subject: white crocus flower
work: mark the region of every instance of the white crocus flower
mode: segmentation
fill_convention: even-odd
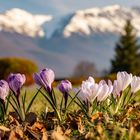
[[[114,80],[113,87],[113,95],[115,99],[117,96],[120,96],[121,92],[125,90],[130,84],[132,80],[132,74],[128,74],[127,72],[118,72],[117,75],[117,80]]]
[[[81,89],[81,91],[78,95],[78,97],[85,101],[88,101],[86,100],[90,101],[91,99],[92,92],[92,88],[90,87],[94,86],[95,82],[95,80],[91,77],[89,77],[88,80],[82,82]]]
[[[131,84],[131,93],[136,93],[139,89],[140,91],[140,77],[134,76],[133,76]]]
[[[114,80],[113,87],[113,97],[116,98],[117,96],[121,96],[120,95],[121,90],[118,85],[118,81],[116,80]]]
[[[100,87],[103,85],[95,84],[92,86],[91,87],[92,92],[91,97],[91,102],[92,102],[98,97],[101,92],[102,88]]]
[[[83,100],[83,101],[87,101],[87,100],[92,103],[97,97],[98,102],[99,101],[103,101],[112,93],[113,89],[112,82],[110,81],[108,81],[108,85],[105,80],[101,80],[98,85],[96,82],[95,84],[95,80],[91,77],[89,77],[88,80],[82,82],[81,88],[81,92],[78,94],[79,98]]]
[[[123,91],[128,87],[132,80],[132,74],[128,74],[127,72],[118,72],[117,75],[117,82],[119,90]]]
[[[97,97],[97,101],[101,101],[99,102],[106,100],[108,96],[112,93],[113,89],[113,87],[110,82],[110,85],[108,85],[105,83],[103,84],[99,84],[99,88],[101,89],[100,93]]]

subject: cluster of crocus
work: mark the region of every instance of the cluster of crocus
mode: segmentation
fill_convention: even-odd
[[[112,83],[109,79],[107,83],[105,80],[101,80],[99,83],[95,83],[95,81],[93,77],[89,77],[88,80],[82,82],[82,83],[79,94],[78,93],[78,98],[84,102],[84,104],[88,102],[92,106],[94,102],[99,103],[105,102],[108,97],[109,97],[109,106],[112,104],[114,105],[111,105],[116,107],[114,109],[116,114],[120,108],[121,109],[125,107],[129,102],[134,94],[140,90],[140,77],[134,76],[131,74],[126,73],[128,72],[118,72],[117,75],[117,79]],[[110,97],[114,97],[113,101]]]
[[[57,99],[56,101],[56,96],[53,89],[52,84],[53,83],[55,79],[55,75],[53,70],[48,68],[46,68],[40,71],[41,72],[36,73],[33,75],[34,79],[34,80],[39,86],[44,87],[45,91],[47,91],[47,94],[44,94],[40,89],[40,91],[44,97],[45,97],[52,107],[57,115],[59,120],[61,120],[61,112],[59,112],[57,108],[58,108]],[[62,80],[58,86],[58,88],[63,95],[63,96],[65,100],[65,110],[66,110],[68,98],[68,92],[72,89],[72,85],[71,85],[70,81],[66,80]],[[60,110],[62,111],[62,101],[61,104]]]
[[[20,93],[20,89],[23,85],[25,82],[25,75],[23,74],[18,73],[16,74],[10,74],[8,77],[8,81],[7,79],[8,83],[4,80],[0,80],[0,98],[5,101],[6,98],[9,92],[9,86],[10,88],[14,93],[17,97],[18,97]]]
[[[50,95],[52,95],[52,83],[53,83],[55,79],[55,75],[53,70],[48,68],[46,68],[42,70],[38,73],[36,73],[32,76],[34,76],[34,79],[37,85],[38,84],[40,86],[44,87],[45,89],[49,94]],[[58,86],[58,89],[62,92],[65,99],[67,100],[68,97],[68,93],[71,88],[72,90],[72,86],[70,82],[71,81],[66,80],[62,80]]]
[[[91,103],[94,102],[95,99],[97,99],[97,102],[101,102],[107,99],[107,97],[111,94],[113,90],[113,86],[110,80],[107,85],[106,81],[102,80],[97,84],[96,82],[95,84],[95,81],[93,77],[89,77],[88,80],[82,82],[81,89],[81,91],[78,96],[80,98],[84,101],[87,101]]]
[[[126,73],[128,72],[118,72],[117,75],[117,80],[114,81],[113,88],[114,86],[113,90],[113,94],[114,98],[118,97],[118,96],[120,97],[121,96],[123,91],[129,87],[130,87],[131,91],[130,89],[131,94],[133,94],[140,90],[140,77],[134,76],[131,74]]]
[[[40,88],[38,91],[33,97],[30,102],[26,110],[25,108],[26,94],[22,97],[22,105],[20,105],[21,103],[19,99],[20,91],[21,88],[25,82],[26,78],[24,74],[16,73],[18,74],[10,74],[8,77],[7,83],[5,80],[0,80],[0,102],[3,106],[5,110],[5,101],[10,89],[14,93],[9,95],[14,103],[14,106],[10,99],[8,101],[19,115],[20,117],[25,119],[25,117],[38,93],[41,92],[44,97],[45,97],[52,107],[60,120],[61,120],[61,113],[62,115],[65,110],[65,116],[68,109],[72,102],[79,104],[75,98],[77,97],[78,101],[82,104],[82,108],[85,108],[85,105],[87,105],[87,108],[92,106],[93,108],[93,104],[96,104],[96,106],[101,105],[99,106],[104,105],[105,101],[110,102],[109,105],[110,107],[112,103],[116,113],[120,108],[124,108],[131,99],[135,93],[139,91],[140,89],[140,77],[134,76],[131,74],[126,73],[128,72],[118,72],[117,75],[117,79],[112,82],[109,79],[108,82],[102,80],[98,83],[96,83],[93,77],[89,77],[87,80],[82,82],[80,89],[79,88],[74,97],[72,97],[69,93],[69,92],[72,88],[72,86],[71,82],[67,80],[63,80],[59,83],[58,88],[60,92],[61,92],[63,96],[61,101],[60,108],[59,108],[54,90],[53,91],[52,83],[54,82],[55,78],[55,74],[53,70],[48,68],[46,68],[35,74],[34,73],[33,77],[35,81],[39,86],[44,87],[44,88],[47,93],[47,94],[43,92]],[[63,107],[63,97],[65,100],[64,105],[64,109],[62,109]],[[71,100],[70,99],[69,105],[68,102],[69,96]],[[24,113],[24,118],[23,115],[23,111]],[[89,109],[85,109],[86,111]]]
[[[25,81],[25,76],[21,74],[17,73],[19,74],[10,74],[7,81],[9,82],[7,82],[4,80],[0,80],[0,102],[2,103],[3,107],[2,107],[4,111],[3,115],[3,119],[7,111],[8,103],[10,103],[14,108],[13,102],[12,104],[10,100],[8,100],[6,105],[5,103],[7,95],[8,96],[10,89],[9,91],[9,87],[16,97],[18,105],[20,104],[19,101],[18,97],[19,97],[20,92],[20,88],[21,88]],[[15,103],[15,100],[14,101]]]

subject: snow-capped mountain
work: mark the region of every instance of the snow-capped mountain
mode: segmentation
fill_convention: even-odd
[[[53,69],[54,69],[57,77],[70,76],[73,72],[74,68],[79,62],[83,60],[93,62],[96,66],[99,71],[106,69],[108,70],[110,66],[110,61],[113,57],[115,44],[117,42],[119,35],[118,33],[121,33],[127,19],[130,19],[139,38],[140,36],[140,8],[130,8],[122,7],[117,5],[100,8],[95,8],[83,10],[76,11],[75,13],[71,13],[62,17],[53,17],[46,15],[34,15],[22,10],[18,9],[13,9],[1,14],[0,15],[0,57],[9,56],[13,56],[29,58],[36,61],[40,67],[48,66]]]
[[[111,33],[122,33],[122,30],[125,24],[127,19],[131,19],[131,21],[135,29],[138,36],[140,36],[140,9],[138,8],[130,8],[122,7],[118,5],[112,5],[114,6],[109,6],[102,8],[95,8],[83,10],[76,11],[70,19],[69,17],[69,21],[68,24],[64,26],[63,30],[61,31],[66,38],[72,35],[73,34],[89,35],[96,32],[97,33],[101,32],[102,33],[108,32]],[[60,31],[58,28],[59,32],[61,32]]]
[[[41,26],[46,22],[51,20],[52,18],[52,16],[48,15],[34,15],[26,11],[16,8],[10,10],[0,14],[0,30],[11,32],[16,32],[20,34],[25,34],[25,35],[33,37],[38,36],[44,36],[44,30]]]
[[[121,33],[127,19],[131,19],[131,21],[135,29],[138,36],[140,36],[140,8],[137,7],[133,8],[128,8],[117,5],[112,5],[114,6],[109,6],[101,8],[90,8],[92,9],[79,10],[74,13],[65,16],[60,18],[61,17],[56,17],[52,18],[52,16],[48,15],[34,15],[26,11],[16,8],[12,9],[0,14],[0,30],[2,30],[10,32],[16,32],[20,34],[24,34],[31,37],[41,36],[45,36],[46,32],[47,36],[51,37],[50,36],[56,33],[60,33],[64,35],[64,37],[68,37],[72,35],[72,34],[89,35],[93,33],[99,33],[99,32],[103,33],[107,32],[112,33]]]

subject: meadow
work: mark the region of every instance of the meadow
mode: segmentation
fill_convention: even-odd
[[[54,85],[51,84],[54,82],[54,74],[52,70],[48,69],[45,69],[33,76],[37,85],[34,85],[29,87],[23,86],[25,81],[25,76],[21,74],[12,74],[8,79],[8,83],[2,80],[0,81],[1,115],[0,113],[1,118],[0,133],[1,139],[10,139],[8,140],[17,139],[30,139],[45,140],[49,139],[56,140],[71,140],[82,139],[80,140],[89,139],[102,140],[106,139],[113,140],[135,140],[140,139],[140,78],[126,72],[117,72],[116,80],[112,81],[99,80],[99,82],[95,82],[95,80],[92,76],[85,80],[79,85],[72,85],[70,81],[66,80],[63,80]],[[44,77],[40,76],[43,72]],[[44,82],[41,78],[45,78]],[[7,88],[9,84],[10,89]]]

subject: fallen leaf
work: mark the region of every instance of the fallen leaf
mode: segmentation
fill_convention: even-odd
[[[99,112],[95,114],[91,117],[91,122],[93,122],[97,119],[99,119],[103,118],[103,113]]]
[[[6,131],[4,132],[10,131],[10,129],[4,126],[0,126],[0,130]]]
[[[23,139],[23,132],[21,128],[19,127],[17,127],[11,131],[9,138],[9,140],[18,140]]]
[[[43,132],[43,135],[41,140],[48,140],[48,136],[47,132]]]
[[[39,122],[35,122],[31,128],[33,130],[38,130],[43,133],[44,132],[46,132],[46,129],[43,123]]]
[[[78,130],[81,134],[85,132],[85,128],[83,124],[82,125],[82,121],[80,117],[78,117],[78,121],[77,122],[78,126]]]

